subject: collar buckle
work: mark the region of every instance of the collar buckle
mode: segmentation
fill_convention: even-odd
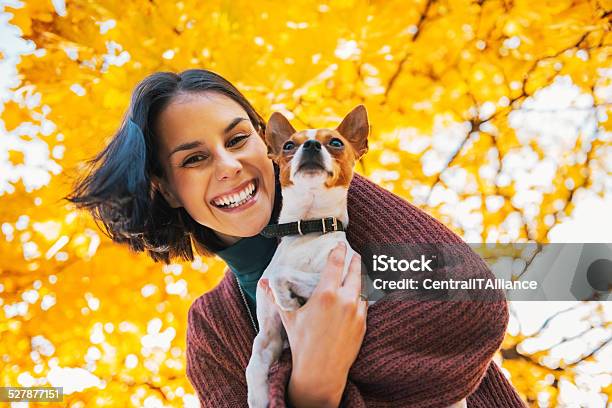
[[[322,218],[321,220],[322,224],[322,233],[324,234],[328,232],[334,232],[338,231],[338,225],[337,218],[335,217],[330,217],[326,218]],[[327,220],[331,220],[331,229],[328,230],[326,226],[326,221],[329,221]]]
[[[337,221],[336,217],[332,217],[332,227],[334,232],[339,230],[338,229]]]

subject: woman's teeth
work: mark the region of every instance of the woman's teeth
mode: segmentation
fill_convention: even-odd
[[[246,188],[241,191],[237,193],[221,197],[213,201],[213,204],[221,208],[234,208],[239,206],[245,203],[252,198],[255,192],[256,188],[255,183],[251,182]]]

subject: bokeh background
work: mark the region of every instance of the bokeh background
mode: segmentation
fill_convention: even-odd
[[[371,0],[272,1],[34,0],[24,2],[0,1],[0,386],[63,385],[66,406],[197,406],[197,399],[185,376],[185,337],[187,309],[193,300],[220,281],[223,266],[219,260],[197,258],[194,262],[160,265],[109,241],[88,217],[61,199],[117,128],[136,82],[154,71],[202,67],[221,73],[240,88],[265,118],[278,109],[288,115],[297,128],[333,126],[356,104],[366,104],[373,127],[369,152],[356,170],[435,216],[469,242],[612,242],[612,68],[609,0],[505,1],[379,1]],[[611,407],[612,309],[607,302],[573,302],[513,303],[508,335],[496,360],[532,407]]]

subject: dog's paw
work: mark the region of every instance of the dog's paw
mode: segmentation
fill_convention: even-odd
[[[249,408],[267,408],[269,403],[267,393],[262,392],[258,392],[249,390],[248,395],[248,404]]]
[[[292,298],[287,298],[279,299],[278,298],[277,303],[280,309],[286,312],[289,312],[294,311],[300,308],[301,304],[298,298],[290,297]]]
[[[287,312],[297,310],[301,306],[300,299],[302,299],[293,292],[293,285],[295,284],[284,277],[276,277],[270,280],[270,286],[274,294],[275,300],[280,309]]]

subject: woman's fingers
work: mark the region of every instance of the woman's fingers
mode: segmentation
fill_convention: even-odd
[[[313,293],[313,295],[320,292],[328,290],[336,291],[341,286],[342,280],[342,275],[345,257],[347,248],[345,242],[341,242],[329,253],[326,265],[320,276],[320,279]]]
[[[354,296],[355,298],[359,296],[361,292],[361,287],[362,281],[361,274],[361,258],[359,254],[355,253],[352,257],[350,261],[349,267],[342,288],[343,291],[347,292],[347,295]]]
[[[357,305],[356,310],[356,316],[363,326],[363,333],[365,333],[365,325],[367,314],[368,302],[362,293],[361,259],[359,254],[355,253],[352,257],[349,266],[344,282],[344,284],[340,289],[347,300],[351,302],[356,302]]]

